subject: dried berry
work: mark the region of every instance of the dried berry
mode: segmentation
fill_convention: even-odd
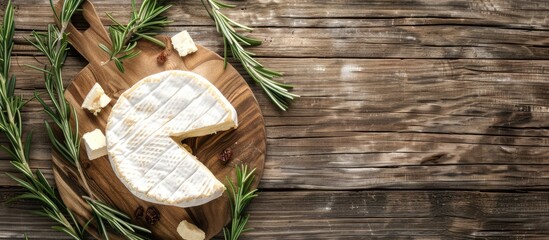
[[[154,207],[150,206],[152,207],[148,207],[145,214],[145,220],[147,224],[152,225],[156,224],[160,219],[160,214],[158,210]]]
[[[219,158],[221,161],[226,163],[227,162],[232,158],[233,152],[231,148],[229,147],[227,148],[221,153]]]
[[[139,206],[135,211],[134,216],[136,220],[142,218],[144,213],[144,208],[141,206]]]
[[[165,63],[167,59],[167,55],[166,51],[162,51],[157,57],[157,63],[159,64],[163,64]]]

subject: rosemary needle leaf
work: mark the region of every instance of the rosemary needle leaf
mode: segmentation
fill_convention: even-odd
[[[32,141],[32,131],[27,134],[26,142],[25,140],[24,145],[24,155],[26,156],[30,156],[31,145]]]
[[[119,58],[116,58],[112,60],[114,61],[116,66],[121,73],[124,73],[125,71],[125,69],[120,59]]]
[[[75,234],[76,233],[71,232],[70,230],[60,226],[53,226],[52,229],[62,232],[63,232],[70,236],[74,239],[80,239],[80,236]]]
[[[101,43],[99,43],[99,47],[104,51],[110,55],[111,54],[112,54],[109,48],[103,44]]]
[[[146,35],[147,34],[136,33],[136,35],[153,43],[161,47],[165,47],[166,45],[161,41],[153,37]]]
[[[137,56],[142,52],[139,51],[133,51],[129,53],[128,54],[123,56],[117,59],[120,61],[127,59],[129,59],[133,58]]]
[[[12,78],[7,79],[7,95],[10,96],[14,96],[15,86],[16,80],[15,76],[10,77]]]
[[[118,26],[124,26],[111,15],[113,14],[107,13],[106,14],[108,17],[115,25],[111,27]]]
[[[17,157],[17,155],[9,148],[3,145],[0,145],[0,150],[1,150],[8,154],[11,158],[16,159]],[[5,129],[4,128],[0,126],[1,127],[0,130],[3,132],[7,130]]]

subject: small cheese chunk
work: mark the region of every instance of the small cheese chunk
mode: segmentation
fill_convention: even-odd
[[[97,159],[98,158],[104,156],[108,154],[106,143],[106,138],[104,134],[98,129],[96,129],[92,131],[84,134],[83,136],[83,140],[85,144],[87,153],[89,160]]]
[[[109,104],[111,100],[111,98],[106,95],[104,91],[98,83],[95,83],[95,84],[87,95],[83,102],[82,107],[87,109],[92,113],[97,116],[97,115],[101,110],[103,108]]]
[[[182,31],[171,38],[173,46],[177,51],[181,57],[183,57],[191,53],[197,52],[197,48],[192,39],[187,31]]]
[[[205,234],[203,231],[193,224],[188,222],[184,220],[177,226],[177,231],[181,237],[185,240],[204,240],[205,238]]]

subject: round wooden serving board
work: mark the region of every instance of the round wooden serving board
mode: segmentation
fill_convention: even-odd
[[[98,46],[98,42],[110,46],[107,34],[92,4],[87,0],[83,5],[83,15],[90,27],[84,31],[79,31],[71,25],[68,29],[71,43],[90,63],[76,76],[66,91],[66,98],[74,108],[78,117],[79,136],[98,128],[105,132],[106,123],[112,107],[121,93],[146,76],[163,71],[176,69],[192,71],[201,75],[212,82],[234,106],[238,114],[239,127],[235,130],[226,131],[211,135],[185,140],[199,160],[212,171],[221,182],[226,183],[226,176],[234,180],[234,166],[240,163],[245,163],[251,168],[256,168],[256,187],[263,171],[266,147],[266,138],[264,122],[259,106],[251,90],[239,73],[230,64],[225,69],[222,57],[199,45],[197,52],[182,58],[170,46],[169,38],[165,36],[157,37],[168,44],[166,50],[145,41],[140,41],[136,49],[141,51],[138,57],[124,61],[125,73],[119,73],[113,62],[103,64],[109,57]],[[132,222],[150,229],[154,239],[181,239],[176,230],[178,223],[185,219],[204,230],[208,239],[219,233],[230,217],[227,194],[206,204],[189,208],[183,208],[154,204],[137,198],[122,184],[113,171],[107,156],[91,161],[87,157],[84,144],[82,142],[80,157],[85,176],[93,194],[97,198],[114,206],[132,217]],[[54,153],[54,175],[61,196],[66,205],[77,214],[80,222],[92,218],[89,208],[80,196],[88,194],[83,190],[82,182],[76,169]],[[80,107],[84,98],[97,81],[114,100],[96,116]],[[134,218],[135,210],[140,206],[146,209],[153,206],[159,210],[161,217],[159,222],[151,226],[147,225],[144,220]],[[233,157],[227,164],[219,160],[220,153],[229,146],[233,151]],[[161,54],[167,55],[165,63],[159,63],[156,58]],[[114,235],[113,239],[123,239]],[[89,231],[95,235],[93,228]]]

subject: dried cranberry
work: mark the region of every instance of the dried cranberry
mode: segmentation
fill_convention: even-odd
[[[156,224],[160,219],[160,214],[158,210],[154,207],[150,206],[152,207],[148,207],[145,214],[145,221],[148,223],[146,224],[152,225]]]
[[[141,206],[139,206],[135,211],[134,216],[136,220],[142,218],[144,213],[144,208]]]
[[[167,53],[164,51],[162,51],[157,57],[157,63],[160,64],[164,64],[166,62],[167,58]]]
[[[232,158],[233,152],[231,148],[229,147],[227,148],[221,153],[219,158],[221,161],[226,163],[227,162]]]

